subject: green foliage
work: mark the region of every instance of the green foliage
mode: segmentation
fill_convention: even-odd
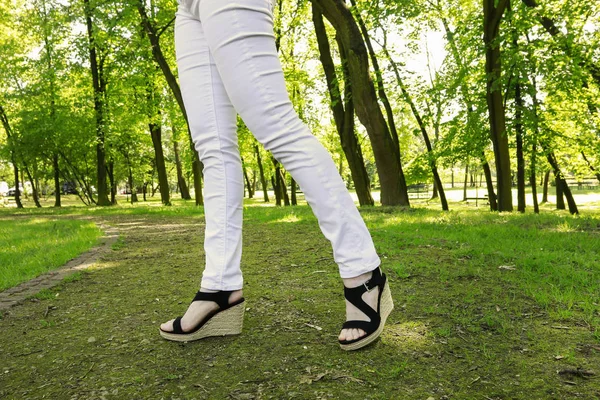
[[[449,168],[490,162],[494,171],[486,98],[485,51],[482,35],[483,8],[478,0],[389,1],[374,2],[359,0],[350,9],[364,20],[382,71],[382,81],[392,108],[399,139],[401,158],[410,182],[432,181],[426,158],[431,157],[445,176]],[[80,199],[87,205],[95,202],[97,132],[89,60],[89,47],[82,0],[10,0],[0,5],[0,102],[6,112],[15,137],[9,142],[4,129],[0,129],[0,180],[12,182],[12,161],[41,193],[51,195],[54,189],[54,157],[58,157],[59,181],[76,186]],[[512,171],[516,170],[516,128],[522,124],[526,167],[540,174],[550,169],[545,156],[553,151],[564,174],[574,181],[593,181],[600,168],[600,66],[600,11],[588,0],[548,0],[531,9],[523,2],[513,2],[503,17],[498,39],[503,68],[497,88],[504,96]],[[102,78],[106,88],[103,101],[106,160],[114,167],[115,186],[122,191],[131,178],[135,192],[147,188],[151,196],[157,188],[156,164],[148,126],[150,122],[160,124],[170,190],[177,190],[174,146],[177,142],[185,181],[191,186],[193,151],[182,114],[154,59],[149,41],[143,30],[136,2],[92,0],[90,4],[94,40],[102,66]],[[349,188],[353,186],[333,120],[311,17],[311,1],[274,0],[279,54],[291,100],[299,117],[329,150]],[[176,71],[173,31],[175,0],[158,0],[145,4],[150,22],[160,35],[160,46],[170,69]],[[250,180],[258,182],[257,144],[268,182],[273,172],[272,160],[240,120],[238,124],[240,151]],[[434,152],[428,157],[417,122],[400,89],[393,67],[397,69],[431,137]],[[374,155],[364,127],[357,123],[356,131],[373,188],[379,185]],[[341,63],[332,26],[326,23],[334,61],[341,80]],[[549,34],[539,20],[547,16],[558,28],[558,34]],[[517,83],[522,90],[523,110],[517,110],[515,95]],[[384,43],[391,54],[389,59],[382,49]]]
[[[92,247],[95,243],[101,232],[92,222],[80,220],[57,219],[44,217],[26,217],[15,219],[4,219],[0,225],[0,246],[3,250],[0,254],[0,290],[11,287],[61,266],[69,260]]]

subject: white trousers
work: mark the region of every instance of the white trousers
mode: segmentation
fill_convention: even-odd
[[[204,165],[205,235],[206,264],[201,283],[202,288],[216,290],[235,290],[243,288],[243,280],[240,265],[242,249],[242,218],[244,189],[241,162],[237,140],[237,112],[260,143],[263,144],[295,179],[317,219],[322,232],[332,245],[334,258],[342,278],[354,277],[375,269],[380,263],[369,232],[342,180],[330,155],[298,116],[289,98],[280,61],[277,53],[273,28],[273,4],[271,0],[180,0],[175,25],[175,43],[178,69],[183,98],[189,120],[193,142]]]

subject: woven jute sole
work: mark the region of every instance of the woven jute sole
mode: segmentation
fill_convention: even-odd
[[[182,342],[187,342],[201,339],[209,337],[219,336],[236,335],[240,334],[242,330],[245,308],[245,302],[241,303],[216,314],[205,323],[198,331],[187,334],[175,334],[163,331],[159,329],[160,335],[167,340]]]
[[[377,330],[370,335],[359,341],[349,344],[340,344],[340,346],[343,350],[350,351],[359,349],[368,345],[377,339],[380,335],[383,330],[384,326],[389,315],[394,307],[392,298],[391,293],[388,282],[386,281],[381,298],[380,310],[381,320],[380,324]]]

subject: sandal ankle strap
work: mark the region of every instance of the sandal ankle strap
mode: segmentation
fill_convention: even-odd
[[[369,292],[376,287],[381,285],[385,280],[385,275],[381,273],[380,267],[378,267],[372,271],[372,276],[369,280],[358,286],[353,288],[344,287],[345,294],[347,294],[352,297],[361,296],[365,292]]]
[[[198,291],[193,300],[191,301],[211,301],[217,303],[221,310],[228,309],[230,305],[229,302],[229,298],[233,291],[226,291],[210,292],[212,293]]]

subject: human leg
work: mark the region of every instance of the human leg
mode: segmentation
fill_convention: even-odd
[[[202,24],[188,9],[187,5],[181,4],[177,13],[175,27],[175,41],[180,82],[185,106],[195,147],[204,166],[205,196],[205,244],[206,264],[202,279],[201,292],[232,291],[229,298],[231,302],[238,302],[242,297],[241,289],[243,282],[240,268],[243,188],[241,162],[237,142],[237,115],[228,97],[205,40]],[[203,299],[192,302],[180,322],[182,331],[187,332],[206,316],[217,311],[219,307],[216,302]],[[160,326],[163,332],[172,332],[174,319]]]
[[[299,118],[289,98],[282,69],[275,46],[271,0],[200,0],[196,11],[204,27],[206,39],[227,92],[235,108],[254,135],[284,166],[298,183],[318,220],[320,228],[333,247],[334,259],[338,265],[341,277],[348,281],[368,280],[371,272],[381,264],[367,228],[341,178],[330,155]],[[367,317],[348,302],[348,314],[358,319]],[[360,330],[350,330],[344,333],[356,337],[361,335]],[[364,299],[372,306],[377,304],[376,299]]]

